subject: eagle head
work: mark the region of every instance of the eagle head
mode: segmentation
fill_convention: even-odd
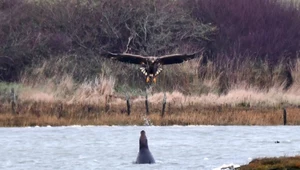
[[[150,57],[149,58],[150,63],[152,63],[152,64],[156,62],[157,57],[152,56]]]

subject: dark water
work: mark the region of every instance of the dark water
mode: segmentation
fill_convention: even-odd
[[[220,169],[222,166],[247,164],[251,159],[259,157],[300,155],[300,126],[188,126],[171,126],[167,127],[153,126],[71,126],[69,127],[45,127],[23,128],[0,128],[0,169],[34,169],[38,170],[55,169],[76,169],[80,170],[85,169],[163,169]],[[136,158],[138,151],[138,146],[139,134],[141,130],[145,130],[147,134],[149,147],[156,161],[156,164],[147,165],[133,164]],[[274,143],[278,141],[281,143]]]

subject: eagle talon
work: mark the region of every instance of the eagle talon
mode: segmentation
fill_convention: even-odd
[[[150,77],[147,77],[146,79],[146,83],[149,83],[150,81]]]
[[[155,84],[156,82],[156,78],[154,76],[153,81]]]

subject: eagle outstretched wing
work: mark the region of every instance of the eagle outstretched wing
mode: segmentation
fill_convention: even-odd
[[[146,62],[147,59],[148,58],[140,55],[131,54],[127,53],[114,53],[108,52],[103,55],[112,59],[127,63],[136,64],[141,64]]]
[[[181,63],[188,60],[195,58],[199,55],[198,54],[202,52],[202,50],[191,54],[176,54],[166,55],[158,57],[159,62],[164,65],[172,64],[176,64]]]

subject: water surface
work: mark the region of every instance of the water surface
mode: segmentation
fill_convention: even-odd
[[[289,156],[300,155],[300,126],[168,126],[166,127],[154,126],[70,126],[68,127],[38,127],[16,128],[0,128],[0,169],[10,170],[29,169],[37,170],[58,169],[70,170],[95,169],[166,169],[174,170],[175,169],[220,169],[220,167],[230,165],[239,165],[246,164],[254,158],[260,157]],[[148,138],[149,147],[156,161],[156,164],[146,165],[133,164],[136,158],[138,151],[138,146],[139,134],[141,130],[145,130]],[[274,143],[278,141],[281,143]]]

